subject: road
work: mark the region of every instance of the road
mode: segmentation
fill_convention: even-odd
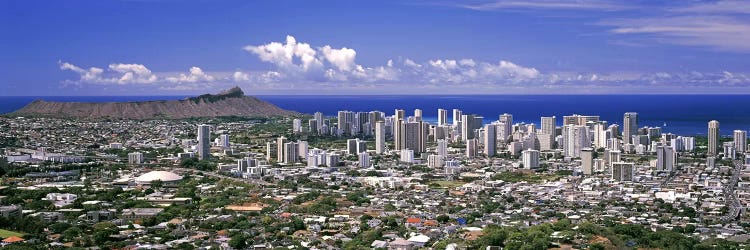
[[[734,166],[731,179],[728,183],[724,185],[724,190],[726,205],[729,209],[726,215],[725,215],[720,218],[724,221],[734,221],[739,216],[742,211],[742,207],[734,191],[736,187],[739,180],[740,174],[743,167],[743,163],[738,160],[733,161]]]

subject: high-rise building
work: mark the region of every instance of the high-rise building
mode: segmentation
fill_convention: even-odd
[[[309,133],[311,134],[315,134],[319,133],[319,127],[317,121],[314,119],[309,119],[308,121]]]
[[[713,120],[708,123],[708,148],[707,153],[710,155],[716,155],[718,152],[718,148],[720,147],[719,142],[719,135],[720,137],[719,130],[719,122],[715,120]]]
[[[443,109],[438,109],[437,125],[440,126],[446,125],[447,121],[447,110]]]
[[[341,134],[348,135],[352,135],[352,128],[355,118],[355,113],[350,111],[338,111],[337,122],[338,130]]]
[[[298,147],[297,143],[293,142],[286,142],[288,143],[284,143],[282,147],[283,151],[282,156],[283,154],[282,161],[283,162],[289,164],[295,163],[298,159],[298,155],[297,151]]]
[[[320,133],[319,129],[322,129],[324,124],[324,117],[322,113],[320,112],[315,112],[314,115],[314,119],[316,123],[316,127],[318,130],[316,130],[319,134]]]
[[[198,159],[203,160],[208,160],[210,157],[210,125],[198,125],[198,133],[197,137],[198,143],[197,147]]]
[[[506,113],[499,115],[499,117],[498,121],[499,121],[501,125],[500,139],[504,140],[502,141],[508,140],[509,137],[512,136],[513,126],[513,117],[511,114]]]
[[[447,141],[443,139],[437,141],[437,148],[436,150],[438,155],[441,156],[444,160],[447,156],[447,149],[448,141]]]
[[[280,162],[284,162],[284,146],[287,142],[287,138],[282,136],[278,138],[277,138],[276,142],[277,156],[277,162],[282,163]]]
[[[429,155],[428,158],[428,167],[433,168],[439,168],[443,166],[444,158],[439,155]]]
[[[409,149],[402,149],[400,152],[400,161],[406,163],[413,163],[414,161],[414,151]]]
[[[403,140],[404,140],[403,135],[402,128],[403,124],[405,121],[405,111],[400,109],[396,109],[394,114],[393,125],[393,131],[394,145],[396,150],[399,150],[404,149]]]
[[[496,126],[493,124],[488,124],[484,126],[484,137],[483,135],[484,143],[484,152],[487,157],[491,157],[496,155],[496,143],[497,139],[496,132]]]
[[[415,109],[414,112],[414,117],[416,121],[421,121],[423,116],[422,114],[423,114],[422,110],[420,109]]]
[[[584,175],[592,175],[593,173],[593,154],[594,150],[591,148],[585,148],[581,150],[582,171]]]
[[[635,112],[627,112],[624,114],[623,125],[623,133],[622,137],[623,141],[627,144],[632,143],[632,136],[638,134],[637,132],[638,128],[638,123],[637,118],[638,114]]]
[[[656,165],[658,171],[666,171],[670,172],[674,170],[676,163],[677,156],[676,152],[672,146],[665,146],[659,145],[656,150],[657,156],[657,167]]]
[[[140,152],[133,152],[128,154],[128,163],[131,164],[141,164],[144,162],[144,158],[142,153]]]
[[[541,117],[541,134],[548,134],[552,136],[552,138],[556,137],[556,116],[553,116],[549,117]]]
[[[302,123],[301,119],[293,119],[293,123],[292,121],[293,127],[293,133],[301,133],[302,131]]]
[[[741,153],[745,153],[747,150],[747,131],[743,130],[734,130],[733,134],[734,142],[734,147],[737,152]]]
[[[567,125],[563,127],[563,146],[564,156],[569,157],[580,157],[581,151],[584,148],[591,147],[591,141],[589,138],[588,127],[580,125]]]
[[[599,116],[594,116],[582,115],[574,114],[567,116],[563,116],[563,125],[585,125],[589,122],[599,122]]]
[[[535,150],[528,149],[523,151],[522,154],[523,167],[526,169],[535,169],[539,167],[539,155],[540,155],[539,151]]]
[[[230,142],[229,135],[227,134],[223,134],[219,136],[220,142],[220,146],[224,148],[229,148],[230,146]]]
[[[612,164],[612,174],[611,176],[612,180],[620,181],[624,182],[625,181],[633,181],[634,163],[616,162]]]
[[[359,165],[360,167],[365,168],[370,166],[370,157],[368,153],[366,152],[362,152],[358,154]]]
[[[469,139],[473,139],[477,137],[475,134],[475,130],[482,127],[482,121],[483,117],[474,115],[462,115],[461,126],[461,135],[463,142]]]
[[[402,123],[402,127],[400,130],[402,140],[401,141],[402,145],[402,149],[409,149],[415,152],[424,152],[422,146],[425,144],[421,141],[424,137],[422,133],[422,122],[408,122]]]
[[[469,158],[474,158],[477,156],[478,146],[478,140],[476,139],[470,139],[466,141],[466,157]]]
[[[728,159],[733,160],[736,158],[736,150],[733,142],[725,142],[723,146],[724,157]]]
[[[452,120],[453,126],[459,126],[459,124],[461,121],[462,115],[462,111],[458,109],[453,109],[452,112],[453,113]]]
[[[386,143],[385,140],[385,124],[383,121],[379,121],[376,123],[375,130],[376,150],[376,154],[381,154],[385,152]]]

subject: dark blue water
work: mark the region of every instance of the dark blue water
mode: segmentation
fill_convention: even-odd
[[[463,110],[464,114],[478,114],[484,116],[487,122],[497,119],[499,114],[508,113],[514,115],[514,122],[522,122],[539,124],[540,116],[558,116],[558,123],[562,124],[562,116],[571,114],[598,115],[611,123],[622,124],[623,112],[639,112],[639,126],[662,126],[664,131],[682,135],[705,135],[707,131],[707,121],[714,119],[721,123],[721,134],[730,135],[734,129],[750,130],[750,95],[466,95],[434,96],[258,96],[262,99],[284,108],[310,114],[319,111],[330,116],[335,116],[338,110],[365,111],[380,110],[391,116],[395,109],[405,109],[408,115],[413,115],[413,110],[418,108],[423,110],[423,116],[428,120],[436,120],[438,108],[448,109],[449,120],[452,115],[451,109],[456,108]],[[118,97],[0,97],[0,113],[11,112],[22,107],[35,99],[54,101],[108,102],[183,99],[184,96],[122,96]]]

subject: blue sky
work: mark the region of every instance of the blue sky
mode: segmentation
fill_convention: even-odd
[[[249,94],[517,94],[750,93],[750,1],[624,1],[602,0],[468,1],[195,1],[159,0],[103,1],[32,1],[0,1],[0,95],[182,95],[215,92],[238,85]]]

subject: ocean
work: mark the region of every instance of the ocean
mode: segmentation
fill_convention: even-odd
[[[571,114],[598,115],[610,123],[622,124],[624,112],[638,112],[638,126],[662,126],[662,131],[679,135],[706,135],[708,120],[719,120],[722,135],[731,135],[734,129],[750,130],[750,95],[432,95],[416,96],[412,95],[324,96],[311,95],[293,96],[266,95],[257,97],[283,108],[309,114],[319,111],[328,116],[335,116],[338,110],[363,111],[380,110],[391,116],[395,109],[405,109],[408,115],[413,115],[413,110],[418,108],[423,110],[424,119],[435,122],[438,108],[447,109],[450,121],[453,107],[460,109],[466,114],[477,114],[483,116],[486,122],[497,120],[499,115],[503,113],[513,114],[514,122],[522,122],[539,124],[541,116],[557,116],[558,125],[562,124],[562,116]],[[66,96],[64,97],[0,97],[0,113],[12,112],[37,99],[52,101],[109,102],[185,99],[185,96]]]

